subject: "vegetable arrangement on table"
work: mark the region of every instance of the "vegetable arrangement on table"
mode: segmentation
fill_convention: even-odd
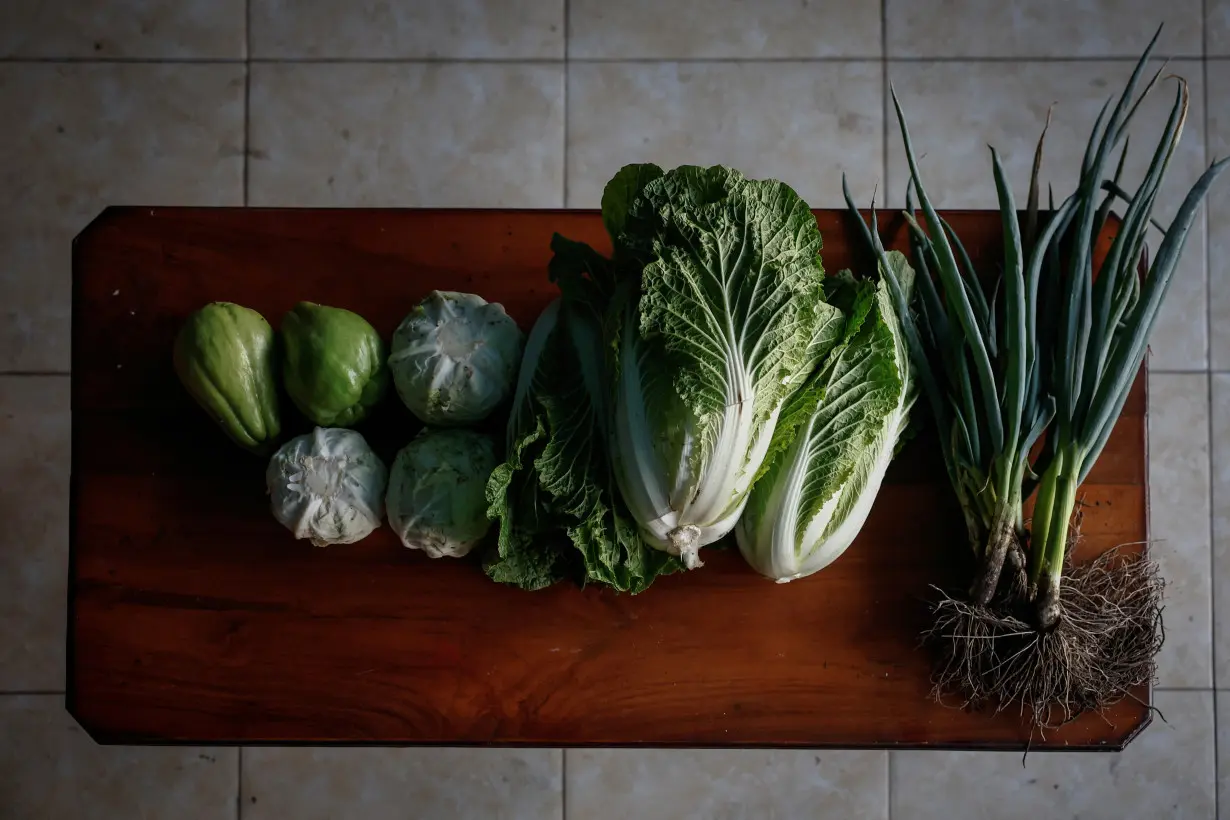
[[[957,694],[963,704],[1023,705],[1042,727],[1109,704],[1152,676],[1160,638],[1160,577],[1148,558],[1112,552],[1085,566],[1072,566],[1069,528],[1083,482],[1121,412],[1197,209],[1225,162],[1214,163],[1189,193],[1143,276],[1138,274],[1154,204],[1187,115],[1187,86],[1180,78],[1174,105],[1144,180],[1133,193],[1121,187],[1127,136],[1151,43],[1113,109],[1107,104],[1095,124],[1074,194],[1039,210],[1040,139],[1023,226],[999,154],[990,152],[1005,240],[1002,270],[976,271],[959,238],[931,204],[898,97],[893,96],[911,174],[905,209],[911,254],[883,248],[873,201],[869,226],[845,193],[870,269],[827,274],[821,261],[822,239],[810,207],[783,181],[750,179],[729,167],[628,165],[608,182],[601,203],[611,254],[556,234],[547,275],[560,291],[525,335],[501,307],[470,293],[432,292],[409,312],[387,344],[367,321],[349,310],[303,302],[285,316],[277,333],[255,310],[213,302],[189,317],[174,344],[173,365],[189,393],[237,445],[269,459],[266,474],[274,517],[297,537],[319,546],[355,543],[387,521],[405,546],[437,559],[478,554],[484,572],[496,582],[535,591],[566,580],[640,594],[660,576],[704,567],[703,552],[732,540],[751,569],[780,583],[811,576],[837,560],[857,539],[891,464],[917,424],[934,427],[978,567],[967,592],[941,596],[927,638],[936,658],[935,696]],[[357,430],[387,394],[390,381],[405,408],[425,426],[386,465]],[[284,442],[280,388],[315,430]],[[1127,207],[1105,260],[1096,267],[1093,249],[1119,200]],[[482,431],[490,418],[504,425],[503,442]],[[1036,489],[1033,520],[1024,512]]]

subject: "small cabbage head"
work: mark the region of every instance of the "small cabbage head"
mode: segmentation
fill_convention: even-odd
[[[266,477],[274,517],[300,539],[308,539],[316,546],[353,543],[363,539],[380,525],[383,514],[383,500],[387,482],[386,466],[358,432],[342,428],[318,428],[311,433],[294,438],[276,452],[268,465]]]
[[[394,333],[388,362],[398,394],[409,409],[424,423],[443,426],[465,425],[484,419],[510,395],[521,357],[523,334],[501,305],[487,302],[475,294],[432,291],[402,322]]]
[[[464,556],[480,543],[490,529],[491,521],[487,518],[486,484],[497,463],[491,437],[469,430],[428,428],[424,430],[398,453],[391,469],[386,505],[390,524],[407,548],[424,550],[431,558]]]

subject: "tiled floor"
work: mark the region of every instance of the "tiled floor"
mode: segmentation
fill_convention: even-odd
[[[838,205],[843,170],[861,200],[877,188],[897,205],[905,179],[898,137],[885,117],[886,81],[895,85],[907,110],[933,190],[948,207],[992,204],[987,141],[999,147],[1015,184],[1025,188],[1033,143],[1048,104],[1057,102],[1045,173],[1061,187],[1076,164],[1094,109],[1117,85],[1163,15],[1163,50],[1193,86],[1193,109],[1161,211],[1215,154],[1230,153],[1230,0],[1038,0],[992,4],[970,0],[601,2],[597,0],[111,0],[10,0],[0,4],[0,462],[0,762],[0,818],[313,818],[376,817],[573,818],[1018,817],[1209,818],[1230,815],[1230,186],[1223,181],[1193,236],[1153,345],[1151,464],[1153,531],[1170,584],[1159,721],[1122,755],[980,755],[933,753],[610,752],[96,748],[62,710],[68,431],[69,239],[105,203],[209,204],[594,206],[606,178],[625,161],[727,163],[753,176],[784,176],[815,206]]]

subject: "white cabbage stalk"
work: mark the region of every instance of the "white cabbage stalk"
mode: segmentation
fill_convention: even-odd
[[[355,543],[379,527],[384,513],[383,504],[387,479],[386,467],[360,434],[350,429],[317,427],[312,433],[299,436],[286,443],[271,458],[265,475],[274,517],[299,539],[307,539],[316,546]]]
[[[647,350],[636,342],[635,330],[624,333],[621,348],[621,371],[615,408],[617,463],[625,499],[650,543],[682,558],[689,569],[700,566],[698,550],[728,534],[742,512],[751,484],[765,457],[781,406],[777,406],[759,426],[754,423],[754,386],[741,377],[737,389],[748,397],[724,408],[716,425],[717,439],[709,446],[709,458],[694,457],[705,448],[701,437],[708,429],[680,407],[671,442],[662,442],[651,426],[641,385],[644,378],[642,367]],[[661,443],[669,446],[670,462],[662,457]]]
[[[911,375],[907,349],[884,281],[874,291],[874,305],[857,330],[849,334],[785,413],[786,419],[778,430],[791,439],[754,488],[735,532],[740,551],[751,566],[770,579],[785,582],[817,573],[841,556],[862,530],[906,427],[916,392]],[[902,255],[893,252],[889,258],[903,281],[912,282],[912,274]],[[804,417],[800,424],[794,414]]]
[[[634,200],[626,219],[619,216],[604,196],[604,219],[625,226],[616,243],[649,260],[641,269],[639,298],[624,308],[618,348],[612,455],[620,491],[648,544],[682,558],[688,568],[700,567],[699,550],[731,532],[769,448],[782,406],[834,341],[842,323],[840,311],[824,302],[819,233],[811,209],[787,186],[777,181],[751,181],[731,169],[682,167],[647,183]]]

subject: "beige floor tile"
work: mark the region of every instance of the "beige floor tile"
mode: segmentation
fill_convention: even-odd
[[[635,818],[639,820],[671,820],[721,818],[779,818],[831,817],[876,819],[887,817],[887,753],[879,752],[676,750],[618,750],[568,751],[566,798],[566,816],[596,820]]]
[[[64,688],[66,617],[65,605],[68,552],[68,499],[70,440],[69,380],[65,376],[45,377],[0,377],[0,520],[5,524],[0,539],[0,692],[58,690]]]
[[[890,64],[890,76],[903,107],[928,193],[940,208],[995,208],[997,204],[988,143],[998,149],[1021,208],[1027,195],[1035,145],[1049,105],[1057,103],[1045,148],[1042,181],[1053,185],[1057,200],[1073,191],[1087,140],[1101,104],[1121,91],[1134,63],[1116,62],[1066,62]],[[1207,366],[1205,218],[1202,213],[1193,228],[1151,337],[1151,368],[1161,370],[1199,371]],[[1203,123],[1203,69],[1199,62],[1175,61],[1170,67],[1190,80],[1192,100],[1189,121],[1159,197],[1153,216],[1167,223],[1205,167]],[[1166,85],[1155,92],[1138,112],[1124,181],[1134,185],[1142,178],[1173,99],[1174,85]],[[889,201],[895,206],[903,205],[908,169],[895,114],[890,122],[888,173]],[[1148,246],[1155,252],[1162,235],[1151,230]]]
[[[251,86],[251,125],[250,202],[255,205],[493,207],[557,207],[562,204],[564,68],[560,66],[503,64],[378,64],[356,65],[254,65]]]
[[[1213,817],[1215,797],[1213,692],[1158,692],[1153,697],[1166,722],[1155,716],[1152,725],[1121,753],[1033,752],[1023,761],[1020,753],[896,752],[892,766],[892,817],[896,820],[949,820],[953,818],[994,818],[998,820],[1036,820],[1040,818],[1079,818],[1085,820],[1206,820]]]
[[[1210,575],[1209,449],[1208,444],[1209,408],[1207,378],[1204,374],[1149,374],[1149,487],[1151,518],[1152,555],[1159,561],[1166,583],[1164,609],[1165,642],[1159,657],[1159,684],[1164,687],[1212,687],[1212,583]]]
[[[1220,687],[1230,689],[1230,374],[1216,373],[1211,375],[1212,442],[1213,575],[1215,684]]]
[[[52,2],[37,0],[6,0],[0,6],[0,57],[41,58],[187,58],[243,59],[245,47],[245,0],[117,0],[101,3],[96,0],[59,0]]]
[[[569,12],[570,58],[661,59],[712,58],[754,59],[759,58],[877,57],[881,54],[880,8],[878,3],[832,0],[772,0],[752,4],[738,0],[692,0],[663,4],[648,0],[613,3],[602,0],[571,0]]]
[[[488,59],[558,59],[564,56],[564,0],[391,0],[340,3],[328,0],[251,0],[251,42],[254,57],[374,59],[471,58]]]
[[[357,816],[370,820],[401,820],[409,816],[421,820],[557,820],[561,815],[561,752],[554,750],[414,749],[368,749],[258,748],[243,751],[242,799],[244,820],[321,820]]]
[[[778,178],[790,184],[814,207],[835,207],[842,204],[841,173],[849,172],[851,190],[861,203],[868,201],[875,186],[882,181],[882,89],[880,65],[866,62],[832,63],[751,63],[577,64],[570,67],[568,118],[568,207],[598,207],[604,185],[624,163],[654,162],[667,168],[685,164],[726,164],[754,178]]]
[[[886,8],[888,56],[892,57],[999,58],[1043,57],[1136,57],[1144,50],[1160,23],[1165,25],[1158,49],[1165,54],[1198,57],[1202,54],[1202,0],[1175,0],[1162,6],[1150,0],[1034,0],[1028,3],[986,3],[981,0],[888,0]]]
[[[1225,171],[1210,194],[1207,207],[1209,238],[1208,264],[1209,268],[1210,361],[1213,369],[1230,371],[1230,171]],[[1230,157],[1230,58],[1208,62],[1208,160]],[[1230,11],[1230,1],[1224,5]]]
[[[0,696],[0,765],[0,814],[7,820],[231,820],[235,817],[238,773],[236,749],[220,748],[103,747],[96,744],[64,709],[62,696]]]
[[[1230,57],[1230,0],[1206,0],[1206,22],[1207,56]]]
[[[244,68],[240,65],[54,64],[0,64],[0,70],[0,156],[0,371],[65,371],[69,368],[70,256],[71,239],[108,204],[242,205]]]

